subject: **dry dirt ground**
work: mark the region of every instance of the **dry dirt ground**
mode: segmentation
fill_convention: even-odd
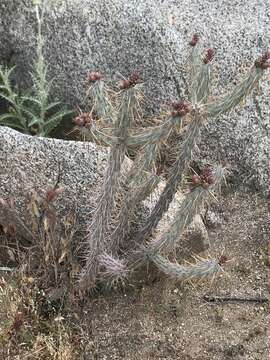
[[[111,293],[98,293],[72,309],[73,324],[76,329],[76,337],[71,337],[72,341],[76,340],[80,350],[69,357],[51,357],[51,359],[96,359],[100,360],[111,359],[144,360],[153,359],[210,360],[265,360],[270,359],[270,302],[249,302],[244,299],[251,298],[270,298],[270,206],[268,201],[254,194],[228,191],[219,202],[211,206],[212,218],[214,213],[216,220],[212,223],[207,215],[211,245],[210,256],[226,255],[231,260],[224,265],[224,272],[211,283],[197,284],[174,284],[161,276],[150,276],[148,282],[138,282],[134,285]],[[209,303],[203,298],[207,296],[222,296],[242,298],[242,302]],[[10,358],[11,359],[25,359],[22,357]],[[63,321],[70,316],[65,314]],[[30,356],[26,359],[37,359]]]

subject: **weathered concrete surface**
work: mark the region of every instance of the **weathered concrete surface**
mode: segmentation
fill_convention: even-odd
[[[213,96],[219,95],[233,88],[234,84],[243,78],[244,74],[256,57],[270,45],[270,21],[269,2],[261,0],[238,0],[226,1],[198,0],[194,1],[182,0],[47,0],[48,7],[44,29],[47,40],[46,55],[49,65],[50,74],[56,77],[53,95],[72,104],[81,103],[84,96],[84,81],[88,69],[98,69],[106,74],[109,80],[114,80],[119,77],[118,73],[126,75],[135,70],[141,72],[145,82],[149,111],[156,112],[166,101],[177,97],[179,86],[181,95],[186,95],[186,85],[184,78],[188,53],[187,42],[195,31],[203,36],[205,46],[214,46],[216,50],[216,74],[220,75],[214,79]],[[201,148],[203,157],[230,161],[233,169],[235,182],[247,182],[265,195],[269,195],[270,158],[269,76],[268,74],[256,94],[249,98],[243,108],[238,108],[230,114],[212,121],[204,132]],[[34,15],[27,10],[27,5],[31,4],[31,0],[2,0],[0,4],[0,60],[10,65],[17,64],[17,81],[25,84],[27,75],[33,58],[34,32]]]

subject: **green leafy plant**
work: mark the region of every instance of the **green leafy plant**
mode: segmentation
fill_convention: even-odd
[[[8,126],[19,130],[27,134],[35,134],[39,136],[48,136],[59,124],[65,116],[71,113],[71,111],[59,110],[60,102],[50,102],[49,98],[52,82],[47,80],[48,76],[46,62],[44,56],[44,38],[42,34],[42,27],[44,15],[44,7],[41,2],[35,2],[34,5],[37,23],[37,37],[36,58],[33,69],[31,74],[33,85],[32,89],[26,94],[22,94],[18,89],[14,89],[11,83],[11,76],[15,68],[7,69],[0,67],[0,97],[6,100],[9,106],[7,113],[0,115],[0,125]]]
[[[195,174],[189,178],[189,187],[170,227],[164,230],[160,235],[156,236],[155,231],[159,222],[166,213],[180,186],[187,183],[185,180],[201,130],[208,119],[226,113],[239,104],[258,82],[269,65],[270,54],[266,53],[255,62],[246,78],[230,94],[214,101],[210,100],[212,62],[214,55],[213,49],[207,49],[202,57],[199,37],[194,35],[191,42],[191,67],[190,98],[186,101],[182,100],[172,103],[167,118],[159,125],[140,129],[135,124],[140,113],[141,83],[139,76],[134,73],[130,78],[121,81],[116,101],[111,102],[102,75],[94,72],[88,75],[89,85],[88,93],[94,105],[90,113],[82,113],[74,119],[75,126],[82,131],[85,137],[99,144],[110,146],[107,170],[104,179],[104,184],[89,229],[87,239],[87,252],[85,256],[85,265],[80,278],[81,289],[88,289],[95,286],[98,282],[122,280],[145,263],[151,262],[161,271],[179,280],[200,279],[209,275],[214,276],[228,259],[224,255],[217,259],[197,259],[194,264],[186,265],[171,261],[171,256],[181,244],[181,236],[205,202],[210,200],[218,189],[224,178],[224,169],[219,166],[204,168],[199,174]],[[145,199],[154,192],[161,179],[160,169],[156,170],[156,161],[162,144],[168,140],[174,130],[180,127],[184,133],[184,141],[169,175],[164,188],[146,220],[138,221],[137,214]],[[137,155],[130,170],[125,169],[125,154],[135,149]]]

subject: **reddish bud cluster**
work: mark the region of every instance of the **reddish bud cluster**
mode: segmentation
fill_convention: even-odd
[[[221,266],[228,261],[228,257],[224,255],[221,255],[219,259],[218,260],[218,264]]]
[[[81,113],[81,114],[74,118],[73,121],[73,122],[76,126],[81,127],[91,126],[92,122],[93,124],[93,119],[91,115],[88,113]]]
[[[139,83],[140,83],[140,78],[138,74],[137,73],[133,73],[128,79],[122,80],[120,81],[119,86],[120,89],[126,89],[132,86],[134,86]]]
[[[199,39],[199,38],[198,34],[194,34],[190,42],[189,41],[189,45],[193,46],[193,47],[198,43]]]
[[[179,101],[177,102],[172,102],[173,111],[171,113],[172,117],[182,117],[186,115],[190,110],[190,106],[188,102],[184,101]]]
[[[193,175],[191,178],[192,184],[193,186],[198,185],[202,184],[201,183],[201,179],[199,175]]]
[[[200,175],[193,175],[191,179],[191,183],[192,187],[201,186],[205,187],[203,188],[208,188],[208,186],[214,182],[212,171],[209,167],[205,167],[207,168],[203,169]]]
[[[263,70],[268,68],[269,66],[270,68],[270,64],[268,62],[270,59],[270,52],[267,52],[263,54],[260,58],[255,61],[255,67],[263,69]]]
[[[202,172],[200,176],[202,180],[203,181],[209,184],[212,184],[214,181],[213,174],[211,168],[207,167],[206,168],[202,170]]]
[[[100,72],[92,72],[88,73],[87,77],[87,81],[90,83],[95,82],[102,79],[103,76],[102,75]]]
[[[205,55],[203,59],[203,61],[206,65],[207,64],[213,60],[214,54],[214,50],[212,48],[208,48],[206,51]]]

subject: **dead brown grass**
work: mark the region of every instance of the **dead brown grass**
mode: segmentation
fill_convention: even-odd
[[[78,358],[79,349],[73,337],[75,337],[75,330],[61,313],[67,313],[67,309],[55,310],[53,304],[51,304],[51,309],[46,309],[50,304],[46,302],[46,296],[38,287],[34,278],[25,276],[21,273],[15,272],[13,274],[1,278],[0,285],[0,358],[7,360],[22,360],[27,359],[32,360],[36,359],[43,360],[70,360]]]

